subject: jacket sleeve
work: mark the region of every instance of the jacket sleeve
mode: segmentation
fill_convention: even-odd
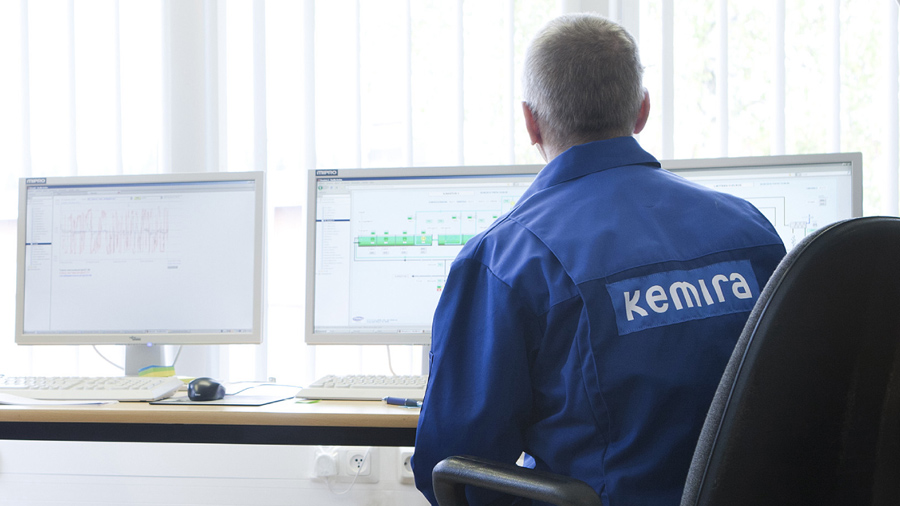
[[[478,261],[463,258],[453,264],[433,320],[430,378],[419,420],[413,466],[416,484],[430,502],[435,503],[430,472],[440,460],[452,455],[474,455],[514,464],[523,451],[524,432],[530,421],[532,389],[529,371],[529,344],[538,328],[533,314],[516,296],[515,290],[499,279]],[[496,498],[482,492],[469,491],[469,504],[496,504]]]

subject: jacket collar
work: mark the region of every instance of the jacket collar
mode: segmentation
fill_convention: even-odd
[[[633,137],[629,136],[591,142],[571,147],[548,163],[539,173],[532,184],[520,200],[524,199],[539,191],[555,185],[593,173],[602,171],[612,168],[633,165],[645,165],[659,168],[660,164],[656,158],[644,150]]]

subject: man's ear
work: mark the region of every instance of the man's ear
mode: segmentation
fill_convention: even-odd
[[[635,125],[633,133],[637,134],[641,132],[646,124],[649,117],[650,107],[649,91],[645,88],[644,91],[644,95]]]
[[[533,113],[527,103],[523,101],[522,104],[526,128],[528,132],[532,145],[536,144],[541,145],[542,143],[542,139],[539,126]]]

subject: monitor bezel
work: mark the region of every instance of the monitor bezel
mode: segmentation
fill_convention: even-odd
[[[484,165],[477,166],[412,167],[404,168],[354,168],[350,169],[310,170],[307,175],[307,227],[305,321],[304,339],[307,344],[314,345],[431,345],[431,332],[412,333],[315,333],[315,282],[316,206],[317,181],[338,178],[392,178],[399,177],[410,178],[459,176],[508,176],[520,174],[535,176],[545,165]]]
[[[16,319],[15,342],[20,345],[194,345],[261,344],[264,339],[264,278],[266,229],[265,172],[260,171],[242,172],[175,173],[140,175],[58,176],[20,178],[18,196],[16,304]],[[119,333],[24,333],[25,264],[26,212],[26,194],[28,186],[48,186],[52,185],[81,186],[217,182],[222,181],[253,181],[255,186],[254,226],[253,303],[252,330],[248,332],[179,333],[175,332]]]
[[[851,174],[851,211],[852,217],[861,217],[863,213],[862,182],[862,152],[843,152],[836,153],[784,155],[762,156],[659,160],[663,168],[677,174],[686,171],[697,172],[736,169],[744,167],[766,167],[777,168],[813,166],[839,163],[844,164],[849,163]]]

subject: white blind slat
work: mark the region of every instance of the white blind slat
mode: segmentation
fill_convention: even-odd
[[[254,136],[253,151],[253,169],[258,170],[267,170],[267,156],[266,83],[266,43],[265,4],[264,0],[254,0],[252,20],[253,24],[252,36],[253,50],[252,56],[253,80],[253,91],[252,95],[253,105]]]
[[[465,137],[464,133],[465,127],[465,67],[464,56],[465,52],[464,37],[464,17],[463,0],[457,0],[456,17],[456,33],[457,59],[456,63],[457,71],[457,138],[458,144],[457,163],[461,165],[465,159]]]
[[[405,69],[405,76],[403,76],[403,81],[406,110],[404,116],[404,131],[405,135],[404,150],[404,157],[407,165],[412,166],[414,158],[414,150],[413,133],[412,129],[413,123],[413,111],[412,74],[413,70],[412,65],[412,30],[411,7],[410,0],[407,0],[404,7],[406,36],[404,37]]]
[[[728,19],[728,0],[718,0],[716,5],[717,11],[717,26],[719,50],[718,55],[718,68],[716,76],[716,90],[718,101],[719,143],[719,152],[722,157],[728,156],[729,132],[729,97],[728,88],[729,66]]]
[[[76,95],[75,28],[74,0],[68,0],[67,5],[66,27],[67,31],[66,35],[68,40],[68,117],[67,119],[69,127],[67,142],[68,156],[68,170],[70,175],[76,175],[78,172],[77,157],[76,118]]]
[[[22,161],[21,174],[25,177],[32,176],[31,145],[30,77],[28,0],[20,0],[20,44],[21,50],[20,54],[21,106],[21,126],[22,148],[21,155]]]
[[[772,155],[780,155],[785,153],[785,137],[786,129],[785,106],[786,102],[785,35],[785,0],[774,0],[774,42],[773,53],[774,77],[773,100],[774,116],[772,136]]]
[[[674,84],[675,61],[674,34],[674,0],[662,0],[662,56],[661,60],[662,76],[662,137],[662,157],[670,159],[675,157],[674,141],[675,119],[675,108],[674,103],[675,99]]]
[[[830,135],[829,144],[831,150],[838,153],[841,149],[841,43],[840,0],[832,0],[828,6],[827,20],[829,37],[831,41],[830,52],[830,72],[831,122],[829,128]]]
[[[894,215],[900,214],[900,84],[897,79],[900,74],[900,37],[898,27],[900,23],[900,9],[895,2],[885,1],[887,25],[886,41],[887,53],[887,63],[884,67],[885,71],[884,78],[886,85],[886,101],[887,111],[886,118],[885,139],[888,181],[887,213]]]
[[[115,170],[116,174],[122,174],[124,171],[122,139],[122,119],[121,54],[120,23],[119,0],[113,1],[113,33],[114,41],[113,60],[114,90],[115,124],[114,128],[115,140]]]

